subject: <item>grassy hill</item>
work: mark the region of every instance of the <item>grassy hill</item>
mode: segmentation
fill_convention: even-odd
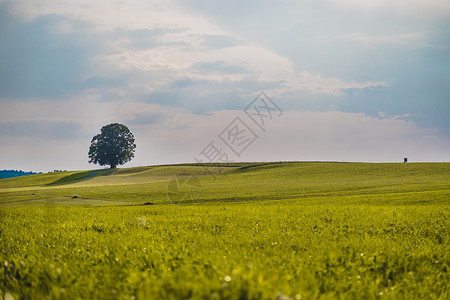
[[[345,204],[359,202],[376,204],[399,203],[415,203],[423,201],[436,203],[448,201],[450,195],[450,163],[373,164],[367,163],[308,163],[269,163],[261,164],[253,163],[206,165],[175,165],[117,169],[111,170],[47,173],[23,177],[0,180],[0,206],[40,204],[44,201],[54,204],[124,204],[139,204],[150,202],[161,204],[170,202],[167,195],[169,182],[175,178],[180,182],[189,178],[197,178],[197,185],[202,189],[195,199],[195,203],[258,200],[286,200],[301,199],[312,202],[321,201],[341,202]],[[184,202],[192,202],[190,198]]]
[[[0,273],[0,299],[168,299],[382,299],[449,299],[450,292],[450,163],[369,164],[357,163],[300,163],[247,163],[212,165],[193,164],[41,174],[0,181],[0,259],[3,269]]]

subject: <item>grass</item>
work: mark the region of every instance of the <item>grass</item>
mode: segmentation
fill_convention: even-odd
[[[450,233],[450,163],[390,164],[326,163],[254,163],[206,166],[202,165],[159,166],[101,171],[91,178],[85,178],[91,172],[67,172],[35,175],[0,181],[0,261],[4,268],[0,275],[0,295],[17,298],[84,299],[371,299],[385,298],[406,299],[449,299]],[[202,190],[194,204],[188,197],[180,205],[173,205],[167,196],[168,183],[176,174],[180,182],[194,177],[199,180]],[[140,205],[149,202],[156,205]]]

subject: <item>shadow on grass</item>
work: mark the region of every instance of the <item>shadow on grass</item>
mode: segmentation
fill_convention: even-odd
[[[66,176],[55,181],[50,183],[46,184],[46,186],[50,186],[68,184],[76,183],[87,179],[93,178],[96,176],[104,176],[111,175],[116,172],[117,172],[117,169],[106,169],[108,170],[87,171],[80,172]]]

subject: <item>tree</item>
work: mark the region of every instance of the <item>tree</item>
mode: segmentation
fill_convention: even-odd
[[[106,165],[110,165],[111,168],[115,168],[119,165],[121,165],[131,160],[134,156],[136,145],[134,144],[135,140],[133,135],[128,128],[124,125],[116,123],[112,123],[101,128],[101,133],[96,135],[92,138],[88,156],[89,156],[89,163],[94,163],[102,166]]]

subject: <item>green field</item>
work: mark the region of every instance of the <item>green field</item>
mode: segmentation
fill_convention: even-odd
[[[450,163],[365,164],[361,163],[305,163],[248,163],[213,165],[177,165],[103,170],[90,177],[91,171],[50,173],[0,180],[0,280],[0,298],[31,299],[318,299],[450,299]],[[182,185],[175,195],[184,197],[168,198],[173,191],[174,175],[180,184],[190,182],[196,184],[192,199],[190,186]]]

